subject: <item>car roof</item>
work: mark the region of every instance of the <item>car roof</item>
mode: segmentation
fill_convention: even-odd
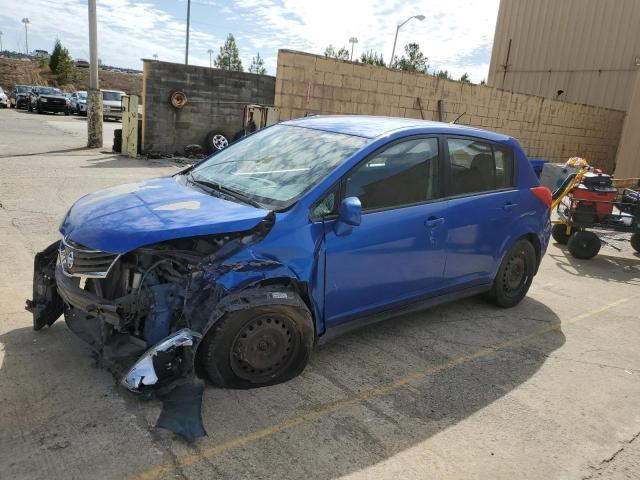
[[[465,135],[484,138],[489,140],[503,142],[509,140],[508,136],[489,131],[463,125],[408,118],[352,115],[318,115],[289,120],[282,123],[286,125],[308,128],[369,138],[375,138],[399,130],[404,130],[407,134],[416,133],[435,133]]]

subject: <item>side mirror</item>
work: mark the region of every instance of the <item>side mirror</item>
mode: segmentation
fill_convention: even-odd
[[[362,207],[360,200],[356,197],[348,197],[343,200],[340,205],[337,219],[334,224],[334,231],[337,236],[345,236],[351,234],[353,227],[361,224]]]

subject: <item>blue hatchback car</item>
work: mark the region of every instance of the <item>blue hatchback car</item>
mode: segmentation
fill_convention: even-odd
[[[526,294],[549,242],[551,193],[540,184],[518,142],[506,136],[463,126],[409,119],[350,116],[319,116],[286,121],[257,132],[176,175],[107,189],[83,197],[72,206],[60,225],[61,239],[35,257],[34,298],[28,302],[37,331],[63,314],[70,329],[87,342],[128,389],[137,392],[162,386],[193,375],[198,362],[214,384],[226,387],[245,388],[275,384],[301,373],[315,343],[353,327],[463,297],[482,294],[500,307],[514,307]]]

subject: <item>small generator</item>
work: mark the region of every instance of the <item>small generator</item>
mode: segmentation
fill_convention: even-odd
[[[574,222],[583,224],[597,223],[602,221],[612,214],[614,203],[617,197],[617,189],[613,187],[613,182],[611,176],[606,174],[589,172],[584,174],[581,183],[572,189],[571,193],[573,201],[572,204]]]

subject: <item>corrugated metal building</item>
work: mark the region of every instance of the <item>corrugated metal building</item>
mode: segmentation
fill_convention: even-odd
[[[488,79],[488,85],[508,90],[627,111],[635,76],[640,66],[640,0],[501,0],[496,28]]]
[[[629,146],[627,142],[640,136],[640,94],[633,95],[634,89],[640,89],[640,0],[501,0],[497,22],[487,83],[492,86],[511,91],[626,111],[628,115],[618,152],[617,169],[618,176],[640,176],[640,153],[635,146]]]

